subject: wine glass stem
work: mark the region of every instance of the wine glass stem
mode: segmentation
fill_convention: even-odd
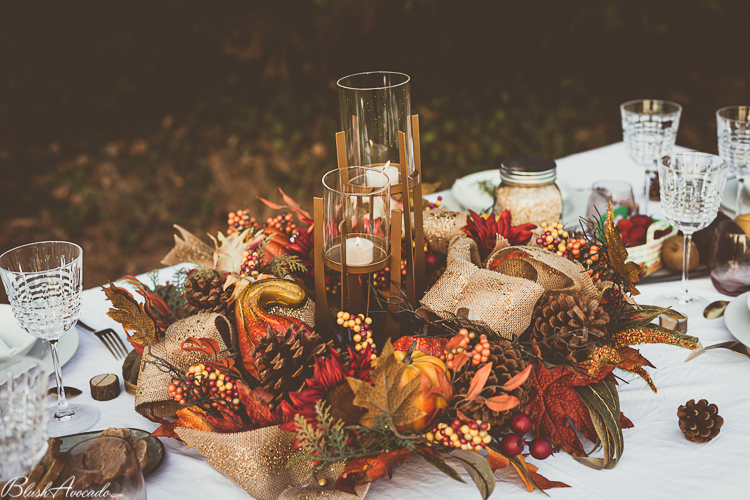
[[[647,167],[645,171],[645,175],[644,190],[642,206],[640,212],[645,215],[648,215],[648,208],[650,193],[651,173],[652,171]]]
[[[51,355],[53,362],[55,377],[57,388],[58,407],[54,418],[61,419],[68,418],[73,416],[73,412],[69,407],[67,401],[62,379],[61,367],[59,362],[58,351],[58,340],[49,340]]]
[[[736,204],[735,217],[741,215],[742,203],[744,184],[744,177],[738,175],[738,180],[736,196]]]
[[[690,260],[690,253],[691,247],[692,233],[690,234],[684,234],[683,243],[683,252],[682,275],[681,285],[683,290],[683,294],[685,301],[689,300],[688,285],[688,268]]]

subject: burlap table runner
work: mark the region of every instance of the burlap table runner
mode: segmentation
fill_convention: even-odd
[[[185,352],[180,349],[182,342],[190,337],[201,338],[209,338],[217,341],[222,350],[226,349],[229,342],[231,347],[237,345],[236,333],[227,318],[217,313],[201,313],[176,322],[169,327],[162,341],[144,349],[138,380],[135,408],[137,412],[148,418],[159,418],[174,417],[181,406],[168,396],[168,387],[171,382],[172,376],[151,363],[145,362],[157,357],[168,361],[184,372],[190,366],[209,359],[206,355],[194,351]]]
[[[178,427],[176,431],[180,438],[204,456],[209,464],[241,486],[251,496],[257,500],[271,500],[280,499],[293,500],[320,499],[343,500],[358,500],[363,498],[369,489],[369,482],[364,482],[355,486],[356,496],[335,489],[335,483],[345,468],[342,461],[319,475],[319,479],[326,479],[326,485],[319,486],[307,473],[311,467],[311,462],[298,462],[290,467],[286,467],[289,460],[298,452],[292,448],[295,438],[293,433],[282,431],[276,426],[243,432],[223,434]]]

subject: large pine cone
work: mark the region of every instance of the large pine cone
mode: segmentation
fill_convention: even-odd
[[[278,335],[270,327],[267,334],[253,350],[260,379],[261,385],[265,391],[274,396],[271,404],[273,408],[277,407],[283,399],[288,399],[289,392],[299,392],[304,386],[306,379],[314,378],[315,356],[324,352],[332,345],[332,341],[325,344],[316,332],[305,338],[307,331],[303,328],[296,330],[291,326],[283,335]]]
[[[607,325],[610,319],[608,313],[600,306],[598,301],[582,294],[553,293],[542,296],[536,304],[532,316],[531,327],[531,339],[540,344],[540,348],[544,354],[555,360],[569,359],[580,362],[586,359],[588,355],[587,350],[607,336]]]
[[[476,372],[488,363],[492,362],[493,369],[488,378],[485,386],[503,385],[528,366],[527,362],[521,359],[518,351],[514,349],[508,341],[501,340],[497,342],[490,342],[490,353],[486,362],[475,365],[470,361],[466,363],[454,382],[454,393],[466,393]],[[509,422],[513,414],[527,401],[529,394],[529,381],[523,384],[509,393],[519,399],[520,403],[519,407],[501,412],[492,411],[487,406],[480,402],[474,402],[461,409],[462,413],[474,420],[479,420],[491,424],[491,433],[502,433],[504,424]],[[505,393],[497,388],[484,390],[482,397],[492,397]]]
[[[232,318],[234,314],[235,303],[231,299],[235,287],[233,283],[225,291],[223,278],[217,273],[212,272],[208,274],[202,273],[193,273],[189,278],[185,285],[184,292],[184,297],[187,302],[184,310],[187,315],[193,315],[204,312],[210,312],[219,313]]]
[[[707,400],[701,399],[696,403],[693,398],[684,405],[679,405],[677,414],[679,419],[679,426],[689,441],[701,443],[709,442],[718,435],[724,422],[722,417],[718,413],[718,407],[714,404],[709,404]]]

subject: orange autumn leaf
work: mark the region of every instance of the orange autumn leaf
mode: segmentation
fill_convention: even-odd
[[[628,371],[632,370],[637,367],[644,366],[655,368],[646,358],[642,356],[638,350],[628,346],[619,346],[617,351],[622,361],[618,365],[619,368]]]
[[[490,448],[487,448],[489,454],[487,458],[491,469],[494,473],[494,471],[507,468],[511,464],[507,457],[500,453]]]
[[[538,473],[538,469],[535,465],[525,462],[523,455],[518,455],[514,458],[518,460],[526,470],[526,474],[522,471],[517,463],[512,462],[504,455],[488,447],[489,454],[487,458],[490,466],[493,471],[507,468],[511,463],[519,476],[524,482],[529,492],[533,492],[534,486],[529,479],[529,475],[540,489],[545,490],[558,487],[571,487],[564,483],[556,481],[551,481]]]
[[[526,462],[525,461],[522,455],[518,455],[517,457],[524,466],[525,466],[526,470],[539,488],[543,490],[560,487],[562,488],[570,486],[562,482],[549,480],[537,472],[538,468],[534,465]],[[533,491],[533,486],[523,473],[518,468],[514,463],[514,466],[525,483],[529,492]]]
[[[373,482],[382,477],[392,477],[392,465],[395,463],[401,466],[415,452],[404,449],[399,449],[393,451],[379,454],[356,458],[350,461],[344,471],[336,482],[336,489],[349,493],[355,494],[354,486],[362,480]]]
[[[167,437],[180,439],[176,433],[174,428],[181,427],[205,431],[212,431],[211,427],[205,418],[201,410],[197,407],[181,408],[176,413],[178,419],[172,422],[161,419],[161,426],[149,435],[156,437]]]

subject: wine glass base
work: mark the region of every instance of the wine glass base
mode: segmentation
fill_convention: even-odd
[[[687,316],[686,308],[704,307],[708,305],[708,300],[702,296],[678,294],[661,295],[652,301],[653,305],[660,307],[670,307],[674,310]]]
[[[68,407],[75,413],[70,417],[57,418],[54,414],[58,411],[57,405],[49,407],[49,437],[57,437],[81,433],[90,429],[98,422],[100,414],[98,409],[87,405],[73,404]]]

